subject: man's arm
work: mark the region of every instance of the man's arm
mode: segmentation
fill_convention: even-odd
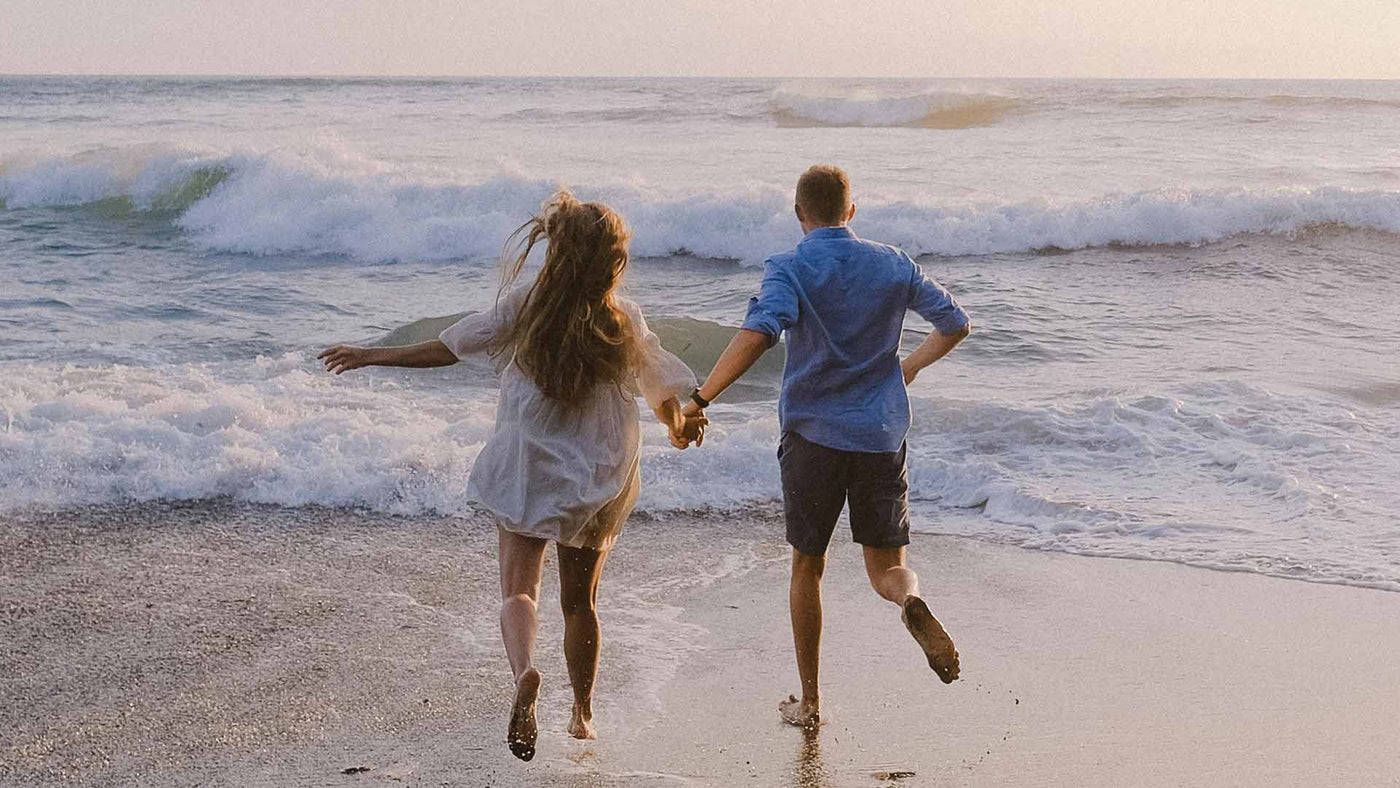
[[[921,267],[905,254],[904,257],[910,269],[910,301],[909,308],[931,323],[934,330],[912,353],[901,362],[902,374],[906,386],[913,381],[922,370],[945,356],[965,338],[970,334],[971,322],[967,314],[948,291],[924,273]]]
[[[414,345],[365,348],[338,344],[321,352],[317,358],[323,360],[327,370],[338,375],[346,371],[373,365],[421,368],[447,366],[459,362],[457,357],[441,340],[431,340]]]
[[[900,363],[905,384],[910,384],[922,370],[945,356],[971,332],[971,321],[949,334],[944,334],[936,330],[929,334],[923,342]]]
[[[750,368],[767,350],[771,344],[771,339],[767,334],[749,329],[740,329],[723,352],[704,382],[697,391],[700,397],[708,401],[716,398]],[[684,410],[685,416],[693,416],[701,412],[699,406],[692,401],[686,404]]]
[[[771,257],[766,263],[758,297],[750,299],[749,308],[742,326],[723,352],[704,382],[695,392],[702,400],[711,401],[717,397],[748,370],[777,341],[783,332],[795,324],[798,314],[798,299],[793,285],[779,263]],[[684,406],[683,415],[689,419],[703,413],[703,409],[692,400]]]

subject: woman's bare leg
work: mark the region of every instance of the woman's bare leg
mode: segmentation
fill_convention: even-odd
[[[607,552],[582,548],[571,548],[560,544],[558,549],[561,589],[561,603],[565,624],[564,649],[575,700],[569,729],[570,735],[580,739],[592,739],[596,736],[592,723],[592,696],[601,644],[596,602],[598,585]]]
[[[507,742],[513,754],[525,761],[533,759],[538,730],[535,715],[535,704],[539,694],[540,675],[533,665],[533,654],[538,626],[538,601],[543,571],[545,540],[515,534],[498,525],[499,556],[502,603],[500,618],[502,635],[509,662],[515,679],[516,690],[508,732]]]

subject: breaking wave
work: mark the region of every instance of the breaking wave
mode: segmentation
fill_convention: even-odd
[[[1009,96],[987,93],[967,93],[930,90],[896,95],[881,95],[866,88],[844,91],[822,86],[782,86],[769,98],[772,115],[778,125],[792,127],[902,127],[952,130],[994,125],[1019,106],[1017,100]]]
[[[214,251],[260,255],[339,256],[361,261],[495,259],[503,241],[560,183],[506,174],[475,183],[460,183],[449,173],[416,171],[338,152],[214,155],[140,149],[113,149],[77,157],[6,163],[0,170],[0,208],[13,209],[85,205],[104,217],[137,211],[164,212],[197,244]],[[863,202],[854,227],[858,233],[899,245],[913,254],[955,256],[1103,247],[1209,243],[1244,234],[1289,235],[1321,227],[1400,233],[1400,191],[1321,188],[1161,189],[1062,204],[1039,200],[1010,204],[941,204],[937,202]],[[755,262],[797,240],[787,191],[762,185],[736,193],[672,193],[632,184],[575,188],[582,197],[606,201],[621,211],[635,230],[634,255],[653,258],[685,253],[701,257]]]

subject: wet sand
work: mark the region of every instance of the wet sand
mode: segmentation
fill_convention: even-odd
[[[630,521],[600,589],[605,644],[594,743],[567,738],[569,692],[558,641],[562,630],[552,565],[546,573],[539,660],[544,677],[539,753],[529,765],[512,759],[503,742],[511,689],[496,627],[496,573],[492,525],[484,518],[400,518],[327,509],[296,509],[207,501],[94,508],[0,518],[0,785],[14,785],[906,786],[911,785],[1400,785],[1400,595],[1151,563],[1046,554],[964,540],[916,535],[911,551],[931,605],[959,642],[964,678],[949,687],[937,681],[891,607],[867,590],[857,550],[838,542],[828,570],[823,675],[828,725],[812,739],[779,723],[775,704],[797,687],[786,617],[786,549],[774,513]]]

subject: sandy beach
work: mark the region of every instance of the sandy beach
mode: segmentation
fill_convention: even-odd
[[[402,518],[340,510],[202,501],[7,515],[0,522],[0,785],[463,785],[467,786],[1400,785],[1400,671],[1395,594],[1150,563],[1042,553],[962,539],[916,536],[911,551],[929,599],[959,642],[964,679],[945,687],[928,671],[894,612],[865,587],[858,553],[839,539],[828,570],[823,675],[828,724],[815,740],[779,723],[775,703],[797,687],[786,620],[786,547],[772,511],[740,517],[634,518],[610,562],[600,595],[605,637],[596,743],[566,737],[567,696],[553,568],[547,571],[539,658],[545,676],[540,753],[532,764],[516,762],[502,743],[510,686],[496,628],[496,574],[489,521],[482,518]]]

